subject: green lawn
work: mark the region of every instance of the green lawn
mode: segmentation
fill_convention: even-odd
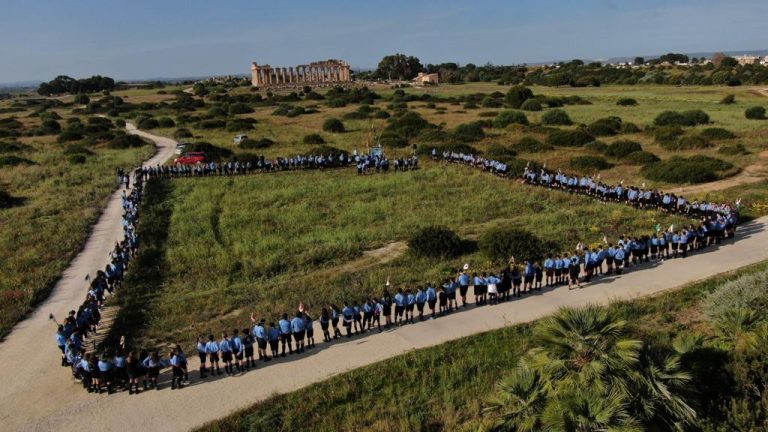
[[[509,374],[520,356],[532,346],[531,329],[534,323],[513,326],[461,339],[406,354],[346,373],[297,391],[273,397],[200,428],[206,431],[389,430],[394,431],[485,430],[481,410],[485,400],[493,394],[495,383]],[[764,418],[758,393],[756,405],[747,405],[748,398],[738,399],[731,405],[728,394],[750,393],[747,389],[727,388],[736,372],[738,383],[754,379],[758,382],[765,370],[764,358],[744,357],[729,361],[727,348],[715,339],[716,331],[702,313],[702,301],[708,293],[743,274],[766,274],[768,263],[761,263],[731,274],[720,276],[653,298],[612,304],[610,308],[629,324],[629,337],[669,347],[674,337],[683,332],[703,336],[705,341],[702,347],[683,360],[691,371],[693,398],[698,400],[699,421],[693,430],[764,430],[765,423],[752,424],[746,429],[737,429],[736,425],[744,418]],[[737,365],[754,368],[750,374],[738,375]]]

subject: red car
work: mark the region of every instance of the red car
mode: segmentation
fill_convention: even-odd
[[[174,160],[174,164],[191,165],[199,163],[204,163],[206,160],[206,154],[203,152],[188,152],[179,157]]]

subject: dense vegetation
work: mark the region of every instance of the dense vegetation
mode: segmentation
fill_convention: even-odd
[[[115,87],[115,83],[114,79],[97,75],[92,77],[78,80],[65,75],[61,75],[48,82],[44,82],[40,84],[37,90],[38,94],[46,96],[57,95],[68,93],[70,94],[89,93],[104,91],[112,91]],[[88,99],[81,99],[80,102],[88,103]]]

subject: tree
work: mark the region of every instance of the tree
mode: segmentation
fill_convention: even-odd
[[[639,57],[635,57],[634,61],[634,65],[638,65],[639,66],[644,64],[645,63],[645,59],[642,57],[637,56]]]
[[[715,66],[719,66],[720,65],[722,61],[726,56],[723,52],[718,52],[714,54],[713,55],[711,60]]]
[[[719,64],[720,67],[728,68],[732,68],[738,66],[739,62],[734,58],[729,56],[725,56]]]
[[[322,128],[324,131],[334,133],[343,133],[345,130],[344,124],[340,120],[336,118],[329,118],[323,123]]]
[[[508,92],[506,96],[506,101],[507,105],[513,108],[520,108],[523,103],[527,100],[534,97],[533,91],[529,88],[521,85],[514,85]]]
[[[413,56],[408,56],[398,53],[397,54],[385,56],[379,63],[376,71],[376,75],[381,78],[391,79],[406,80],[413,79],[419,72],[424,69],[418,58]]]
[[[745,112],[745,117],[748,119],[754,119],[761,120],[766,118],[766,109],[761,106],[754,106],[746,109]]]

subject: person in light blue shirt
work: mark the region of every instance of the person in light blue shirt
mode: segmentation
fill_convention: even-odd
[[[310,315],[306,311],[303,313],[303,317],[306,331],[307,341],[307,348],[315,348],[313,320]]]
[[[291,332],[291,325],[287,314],[283,313],[282,317],[283,318],[279,320],[278,324],[280,331],[280,338],[282,346],[282,351],[281,356],[285,358],[286,352],[286,345],[290,354],[293,354]]]
[[[532,292],[534,279],[535,275],[535,270],[531,261],[527,259],[524,264],[523,271],[524,280],[523,291],[527,293]]]
[[[679,247],[682,258],[686,258],[687,256],[688,245],[689,239],[689,232],[685,229],[681,231],[679,239]]]
[[[427,299],[426,294],[423,290],[421,286],[417,286],[417,291],[414,297],[415,297],[416,308],[418,312],[420,321],[424,321],[424,314],[423,316],[424,308]]]
[[[223,331],[222,335],[222,339],[219,343],[219,349],[221,353],[222,361],[225,365],[225,371],[227,375],[231,375],[235,373],[232,366],[233,356],[233,352],[232,345],[227,333]]]
[[[61,366],[67,366],[67,360],[65,356],[65,350],[67,339],[64,329],[64,325],[59,325],[55,336],[56,343],[62,354],[61,361]]]
[[[466,302],[467,304],[466,298],[470,283],[470,276],[466,271],[462,271],[459,275],[457,279],[459,286],[459,292],[461,299],[462,303],[462,307],[466,307]],[[454,298],[455,301],[455,295]]]
[[[555,283],[558,285],[562,284],[563,280],[563,260],[558,254],[555,258],[554,262],[555,278]]]
[[[279,349],[281,332],[275,322],[270,322],[269,327],[267,331],[267,338],[271,353],[271,358],[274,359],[280,356]]]
[[[394,297],[395,305],[395,325],[401,325],[403,320],[403,316],[405,311],[406,301],[407,299],[403,291],[400,287]]]
[[[364,332],[371,328],[373,316],[374,309],[373,304],[369,299],[364,302],[362,306],[363,316],[362,328]]]
[[[680,234],[679,232],[675,232],[672,236],[672,246],[673,258],[677,258],[678,257],[680,241]]]
[[[349,339],[352,335],[352,325],[355,313],[354,309],[345,302],[342,310],[342,314],[343,324],[346,330],[347,336]]]
[[[208,337],[208,341],[205,347],[209,357],[209,361],[211,368],[211,375],[221,375],[221,372],[219,362],[219,345],[217,341],[215,341],[214,337],[211,333]]]
[[[206,342],[204,336],[200,335],[197,342],[196,347],[200,363],[200,368],[199,370],[201,380],[206,377],[206,358],[207,360]]]
[[[427,300],[427,302],[431,310],[431,317],[434,318],[436,317],[437,292],[431,283],[427,287],[425,293]]]
[[[476,306],[483,304],[483,297],[487,291],[486,284],[484,278],[476,273],[473,273],[473,281],[475,302]]]
[[[260,319],[256,324],[252,330],[252,334],[255,339],[257,347],[258,357],[259,360],[265,361],[267,358],[266,350],[267,346],[267,333],[266,329],[264,325],[265,323],[265,319]],[[256,321],[252,316],[252,322]]]
[[[617,247],[615,251],[614,257],[615,271],[618,276],[623,272],[624,261],[625,257],[625,250],[621,247]]]
[[[580,259],[578,254],[573,254],[570,259],[568,270],[569,277],[568,286],[569,291],[573,288],[574,283],[578,288],[582,288],[581,287],[579,279],[580,267]]]
[[[94,378],[94,384],[98,393],[101,393],[103,389],[102,386],[105,385],[109,395],[113,392],[112,385],[112,371],[113,365],[108,359],[106,355],[102,355],[102,357],[98,360],[97,364],[98,374]]]
[[[553,284],[554,280],[554,272],[555,262],[551,254],[545,259],[543,266],[544,267],[545,279],[545,286],[549,287]]]
[[[406,311],[405,315],[407,323],[413,323],[413,317],[414,309],[416,301],[415,302],[415,297],[410,289],[407,289],[405,294],[406,296]]]
[[[298,311],[296,315],[291,321],[291,328],[296,345],[297,349],[297,353],[302,353],[304,350],[304,340],[306,328],[302,313]]]
[[[243,363],[245,351],[245,347],[240,336],[238,329],[233,329],[233,336],[231,340],[235,362],[235,365],[239,373],[240,372],[244,372],[244,365]]]

